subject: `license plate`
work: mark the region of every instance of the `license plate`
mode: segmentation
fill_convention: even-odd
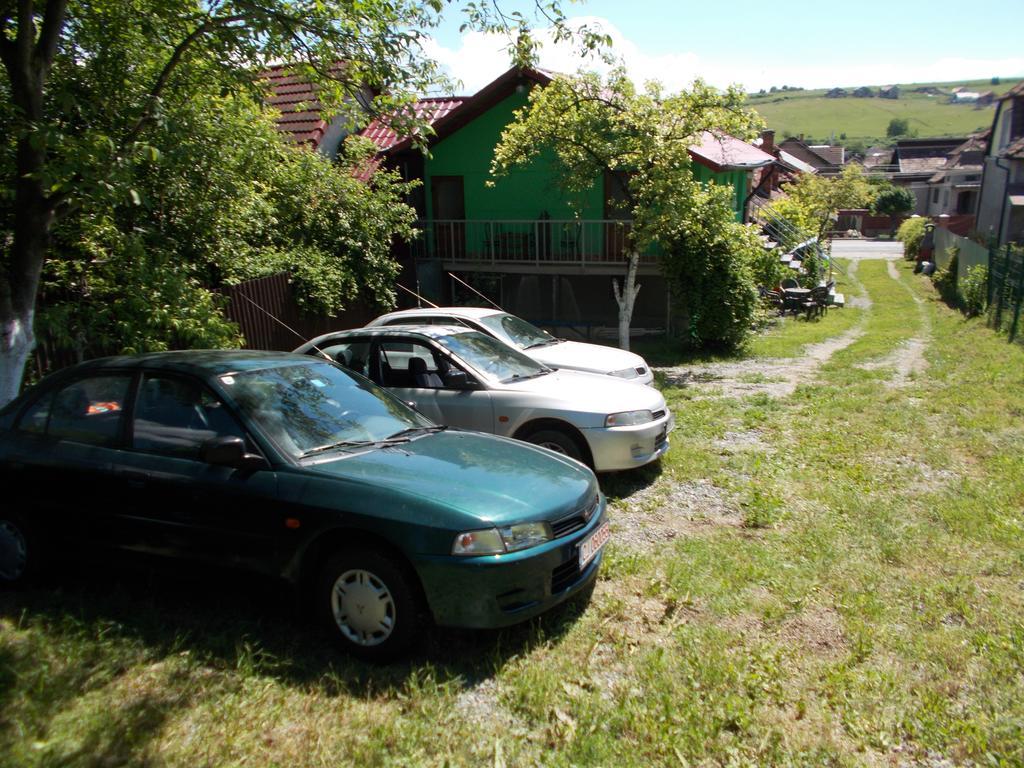
[[[597,554],[601,549],[610,539],[610,527],[608,522],[605,522],[587,538],[581,542],[579,550],[579,567],[582,571],[586,566]]]

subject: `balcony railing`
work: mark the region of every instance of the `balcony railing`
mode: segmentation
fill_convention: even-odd
[[[630,242],[631,223],[627,221],[607,220],[434,220],[417,222],[420,233],[411,246],[413,256],[418,259],[439,259],[446,263],[466,263],[500,265],[569,265],[578,266],[615,264],[624,261]],[[640,256],[640,265],[657,263],[657,249],[651,248]]]

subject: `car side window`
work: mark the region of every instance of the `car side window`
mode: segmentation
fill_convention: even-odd
[[[332,344],[321,347],[321,351],[346,368],[365,376],[369,376],[370,341],[356,341]],[[315,355],[315,349],[310,353]]]
[[[18,430],[27,433],[41,435],[45,435],[53,401],[53,392],[48,392],[25,411],[18,422]]]
[[[132,447],[137,450],[184,458],[197,459],[204,442],[217,437],[239,437],[246,440],[245,431],[219,399],[198,382],[188,379],[157,374],[146,374],[142,381],[134,411]]]
[[[131,379],[129,375],[106,375],[92,377],[78,380],[58,391],[54,396],[46,431],[47,436],[95,445],[111,446],[117,443],[120,433],[124,407]]]
[[[447,361],[438,359],[431,348],[424,344],[402,340],[385,340],[379,345],[383,386],[403,388],[428,388],[439,389],[444,387],[443,377],[447,369]]]

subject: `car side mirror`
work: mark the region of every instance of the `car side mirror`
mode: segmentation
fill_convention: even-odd
[[[235,436],[220,436],[205,441],[200,448],[200,460],[212,465],[252,470],[266,468],[266,461],[259,455],[247,453],[243,438]]]
[[[465,372],[460,370],[453,370],[444,375],[444,383],[447,388],[454,389],[467,390],[476,388],[476,382],[470,379],[469,375]]]

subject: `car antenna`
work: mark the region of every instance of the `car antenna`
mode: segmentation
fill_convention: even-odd
[[[268,311],[243,293],[236,294],[254,306],[258,310],[289,331],[302,340],[306,341],[305,337],[290,326]],[[328,360],[334,360],[330,356],[314,344],[310,346],[322,357]]]
[[[449,271],[447,274],[454,279],[467,288],[468,288],[482,298],[498,310],[504,312],[503,308],[491,300],[485,295],[475,288]]]
[[[410,294],[416,298],[420,301],[424,302],[430,306],[434,308],[439,308],[438,305],[426,299],[410,289],[407,288],[399,283],[396,283],[396,286]]]

